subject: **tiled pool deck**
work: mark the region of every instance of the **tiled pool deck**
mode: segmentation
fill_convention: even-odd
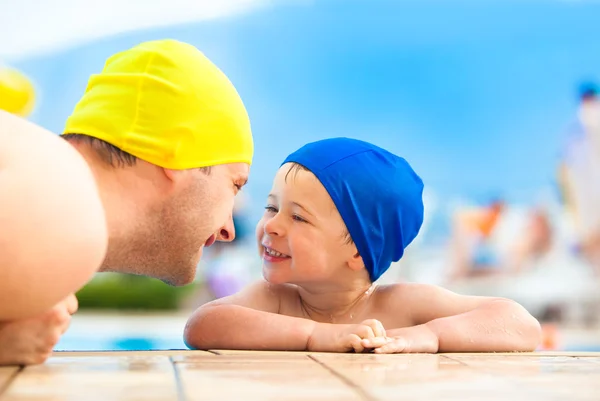
[[[330,400],[600,400],[600,353],[565,353],[394,355],[227,351],[126,351],[122,352],[57,352],[46,364],[24,368],[12,367],[0,368],[0,401],[42,400]]]

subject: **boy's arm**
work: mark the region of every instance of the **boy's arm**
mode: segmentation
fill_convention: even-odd
[[[219,299],[198,308],[189,319],[184,332],[184,340],[188,347],[194,349],[234,349],[257,350],[314,351],[344,352],[349,351],[361,352],[364,348],[361,344],[361,339],[384,335],[383,326],[378,321],[372,320],[353,325],[344,325],[321,323],[307,319],[288,316],[279,314],[280,302],[285,302],[288,289],[282,286],[277,286],[261,281],[250,286],[235,295]]]
[[[410,305],[410,314],[414,326],[410,327],[387,330],[387,337],[396,337],[396,340],[379,347],[379,352],[497,352],[534,351],[541,341],[541,329],[538,321],[516,302],[501,298],[466,296],[460,295],[436,286],[416,284],[394,285],[389,301],[403,302],[394,305]],[[388,303],[390,310],[394,310],[392,304]]]
[[[310,320],[285,316],[278,314],[283,289],[263,281],[253,284],[236,294],[213,301],[202,306],[195,311],[187,322],[184,335],[185,341],[189,348],[202,349],[219,349],[228,348],[232,349],[275,350],[307,350],[307,343],[316,323]]]

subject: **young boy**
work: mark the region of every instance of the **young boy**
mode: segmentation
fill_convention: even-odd
[[[197,309],[187,323],[184,336],[188,347],[198,349],[293,350],[324,352],[372,351],[376,353],[534,351],[540,342],[540,325],[523,307],[508,299],[462,296],[431,285],[403,283],[379,287],[374,283],[393,261],[398,261],[417,234],[423,221],[422,182],[405,160],[369,143],[347,138],[334,138],[308,144],[287,157],[277,173],[262,217],[256,229],[259,252],[263,260],[263,280],[234,295],[213,301]]]

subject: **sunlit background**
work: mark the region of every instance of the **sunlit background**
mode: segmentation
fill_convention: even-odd
[[[200,265],[196,283],[184,288],[172,288],[156,280],[102,273],[79,293],[80,311],[57,349],[141,349],[182,348],[181,331],[191,310],[206,301],[232,293],[252,280],[260,279],[260,264],[252,237],[275,172],[286,155],[307,142],[336,135],[365,139],[407,158],[425,182],[426,221],[419,237],[409,248],[405,257],[382,277],[384,283],[405,280],[434,283],[465,294],[507,296],[519,301],[545,325],[543,349],[600,350],[600,145],[600,102],[594,93],[600,80],[600,1],[521,0],[438,0],[305,0],[222,0],[218,1],[152,0],[86,2],[71,0],[0,0],[0,62],[26,75],[34,83],[36,98],[29,119],[58,134],[84,89],[90,75],[99,72],[108,56],[150,39],[174,38],[196,45],[230,77],[248,108],[253,128],[256,151],[249,184],[238,201],[236,217],[238,239],[231,244],[212,247]]]

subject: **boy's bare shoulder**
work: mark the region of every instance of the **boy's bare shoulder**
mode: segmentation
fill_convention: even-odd
[[[381,310],[390,313],[398,314],[402,313],[403,317],[407,317],[413,325],[422,324],[437,318],[455,315],[476,308],[482,303],[492,299],[487,297],[473,296],[462,295],[436,285],[416,283],[398,283],[396,284],[381,286],[378,290],[377,307]]]
[[[247,286],[238,293],[222,298],[216,300],[207,305],[213,306],[220,305],[236,305],[273,313],[279,313],[282,303],[287,303],[295,290],[293,286],[285,285],[278,285],[272,284],[264,280],[259,280]]]
[[[376,292],[378,299],[377,303],[385,303],[390,302],[394,303],[405,301],[411,301],[416,297],[428,296],[440,290],[440,287],[427,284],[404,282],[378,286]]]
[[[427,309],[439,297],[440,291],[445,291],[441,288],[434,285],[405,282],[379,286],[375,292],[377,309],[383,312],[384,317],[393,314],[389,318],[397,324],[402,325],[411,325],[420,320],[423,313],[423,309]]]
[[[270,283],[265,280],[259,280],[248,287],[249,290],[253,292],[257,295],[262,294],[262,296],[284,298],[297,295],[297,287],[293,285],[287,284],[274,284]]]

